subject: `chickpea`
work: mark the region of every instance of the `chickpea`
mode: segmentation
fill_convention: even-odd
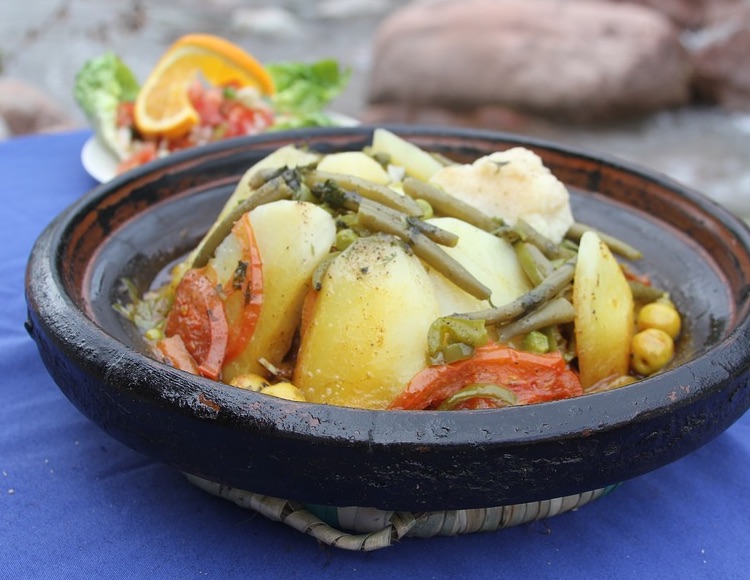
[[[270,383],[264,378],[256,374],[250,373],[245,373],[247,374],[240,375],[231,380],[229,384],[236,387],[257,392],[261,391],[265,388],[269,387]]]
[[[631,344],[631,367],[638,373],[646,376],[651,375],[662,369],[671,359],[674,354],[674,342],[671,336],[663,330],[656,328],[648,328],[634,334]]]
[[[288,382],[282,382],[264,387],[260,392],[264,394],[290,400],[294,401],[305,402],[306,398],[303,392],[296,386]]]
[[[649,328],[656,328],[664,331],[674,340],[679,335],[681,328],[681,318],[679,313],[672,303],[662,302],[652,302],[644,306],[638,314],[637,321],[637,327],[639,331],[645,330]]]
[[[607,385],[607,390],[612,390],[633,384],[638,381],[635,377],[627,375],[622,375],[610,381]]]

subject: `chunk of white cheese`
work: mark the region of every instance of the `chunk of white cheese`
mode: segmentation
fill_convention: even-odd
[[[559,243],[573,222],[568,190],[544,165],[540,157],[530,150],[522,147],[517,147],[480,158],[471,164],[446,166],[431,176],[430,182],[440,187],[450,194],[476,207],[492,217],[502,218],[507,224],[514,225],[520,218],[554,242]]]

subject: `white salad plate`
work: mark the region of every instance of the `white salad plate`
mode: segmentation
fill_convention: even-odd
[[[98,136],[92,135],[84,144],[81,151],[81,162],[84,169],[89,175],[100,183],[106,183],[116,176],[117,172],[117,167],[119,163],[116,156],[109,150]],[[329,117],[340,127],[355,126],[361,124],[358,120],[350,116],[335,112],[329,112]]]

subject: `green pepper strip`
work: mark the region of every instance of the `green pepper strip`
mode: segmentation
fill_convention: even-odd
[[[517,405],[518,403],[516,394],[508,388],[493,384],[488,384],[481,383],[477,384],[470,384],[448,397],[438,406],[437,410],[452,410],[462,403],[475,398],[479,398],[492,399],[498,403],[497,408]]]
[[[548,335],[538,330],[531,330],[523,339],[521,346],[522,350],[535,353],[542,354],[550,351],[550,339]]]
[[[473,349],[488,343],[488,333],[483,320],[470,320],[449,316],[436,319],[430,327],[427,338],[429,355],[433,364],[448,364],[457,360],[470,357],[473,353]]]

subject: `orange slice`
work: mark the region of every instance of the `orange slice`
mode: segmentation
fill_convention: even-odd
[[[134,119],[137,129],[146,137],[178,138],[186,133],[201,120],[188,99],[188,88],[199,75],[212,85],[221,85],[231,82],[244,86],[255,86],[262,94],[271,95],[274,91],[273,82],[268,72],[257,60],[238,46],[222,38],[206,34],[192,34],[181,37],[166,51],[148,77],[138,94],[134,109]]]

